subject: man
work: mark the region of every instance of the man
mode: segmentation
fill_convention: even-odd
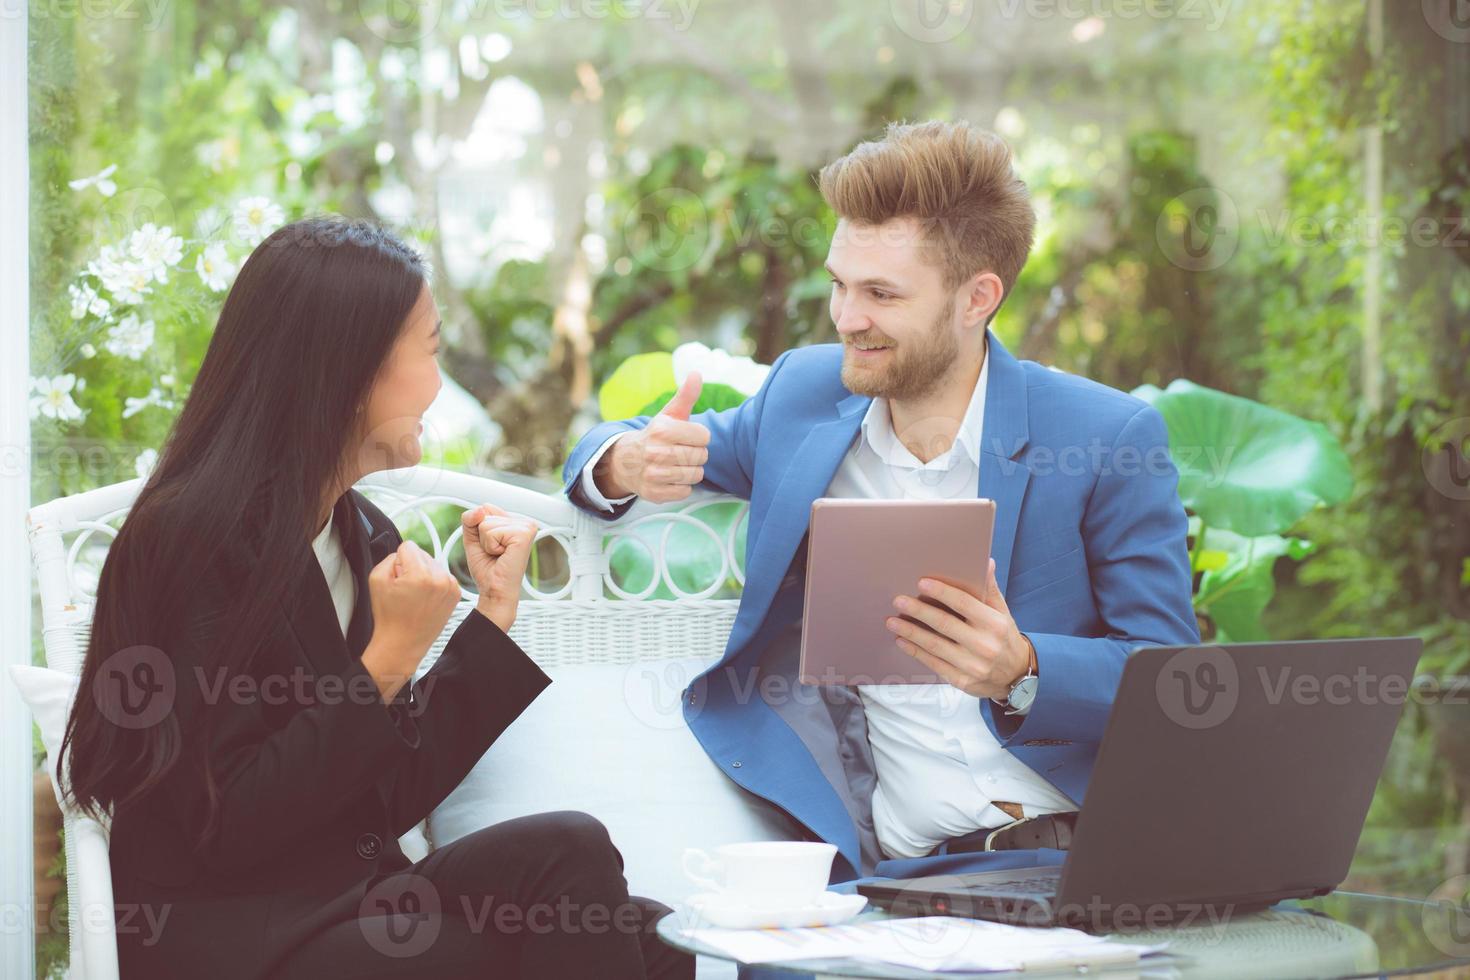
[[[760,391],[737,408],[689,417],[701,380],[693,374],[659,416],[600,424],[579,441],[566,466],[567,493],[584,510],[614,520],[639,496],[657,503],[684,499],[696,485],[750,499],[746,586],[724,657],[684,691],[684,717],[712,759],[740,785],[780,807],[816,837],[838,845],[833,881],[1060,862],[1127,655],[1137,645],[1196,643],[1184,514],[1161,415],[1126,393],[1012,357],[987,328],[1023,267],[1033,239],[1034,213],[1002,140],[964,123],[897,125],[821,170],[820,191],[839,217],[829,253],[831,312],[841,343],[793,349],[778,357]],[[949,611],[917,601],[927,584],[897,598],[889,626],[895,643],[944,683],[816,689],[796,685],[810,506],[819,496],[926,499],[979,495],[997,502],[991,580],[980,595],[946,587],[929,594]],[[896,618],[900,612],[918,618],[934,632]]]

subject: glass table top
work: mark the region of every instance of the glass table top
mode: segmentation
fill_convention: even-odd
[[[1470,910],[1449,903],[1340,891],[1320,898],[1285,902],[1264,911],[1234,917],[1225,922],[1203,921],[1183,928],[1131,932],[1108,937],[1125,943],[1169,943],[1168,956],[1151,957],[1125,969],[1064,971],[1069,975],[1201,978],[1253,978],[1287,980],[1416,975],[1459,968],[1470,972]],[[868,962],[821,960],[805,960],[782,964],[761,964],[763,970],[837,977],[902,978],[941,976],[949,978],[1038,976],[1037,972],[1013,973],[947,971],[932,973]],[[656,924],[662,940],[689,953],[727,958],[683,933],[686,927],[704,925],[682,906]],[[887,914],[870,906],[853,922],[887,918]]]

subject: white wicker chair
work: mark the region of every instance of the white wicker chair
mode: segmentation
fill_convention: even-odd
[[[460,542],[458,512],[486,501],[539,523],[538,542],[551,538],[564,553],[566,581],[550,591],[529,576],[512,635],[542,667],[587,662],[628,663],[677,656],[721,656],[738,606],[738,588],[744,585],[743,555],[736,549],[737,532],[748,516],[746,503],[730,498],[700,493],[679,504],[659,507],[641,503],[614,524],[584,515],[559,494],[549,495],[486,478],[424,466],[375,474],[358,485],[408,534],[417,526],[437,557],[444,560]],[[41,504],[30,511],[28,523],[41,604],[45,656],[49,668],[79,675],[88,640],[96,580],[106,549],[143,482],[133,480]],[[107,826],[64,807],[71,980],[117,980],[118,970]],[[707,583],[690,590],[675,581],[664,555],[673,533],[683,526],[708,539],[719,560]],[[653,554],[654,576],[639,592],[630,591],[612,574],[610,558],[620,547],[640,547]],[[474,605],[469,592],[419,669],[419,676],[431,668],[453,630]],[[726,532],[717,532],[693,515],[714,504],[735,507]],[[557,564],[555,550],[538,543],[537,556]],[[675,599],[653,599],[662,584]]]

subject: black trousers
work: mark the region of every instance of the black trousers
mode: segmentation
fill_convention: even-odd
[[[628,895],[621,856],[600,821],[580,811],[559,811],[514,819],[479,830],[441,848],[410,867],[383,877],[369,889],[362,917],[338,924],[291,953],[273,975],[278,980],[313,980],[333,976],[373,980],[479,980],[607,978],[611,980],[693,980],[694,958],[662,943],[653,931],[656,920],[671,910],[658,902]]]

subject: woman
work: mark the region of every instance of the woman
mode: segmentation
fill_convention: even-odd
[[[620,856],[600,823],[584,813],[559,812],[512,820],[477,831],[411,864],[396,843],[454,788],[495,739],[550,681],[509,637],[535,529],[486,504],[463,515],[464,548],[480,597],[429,673],[414,685],[412,674],[456,606],[459,585],[351,486],[366,473],[418,462],[422,416],[439,390],[439,319],[420,258],[392,234],[363,222],[316,217],[282,228],[257,247],[237,275],[187,403],[157,465],[116,538],[100,578],[89,650],[62,749],[74,803],[97,816],[112,808],[111,855],[121,971],[126,978],[322,978],[693,977],[692,959],[659,943],[652,924],[668,908],[627,894]]]

